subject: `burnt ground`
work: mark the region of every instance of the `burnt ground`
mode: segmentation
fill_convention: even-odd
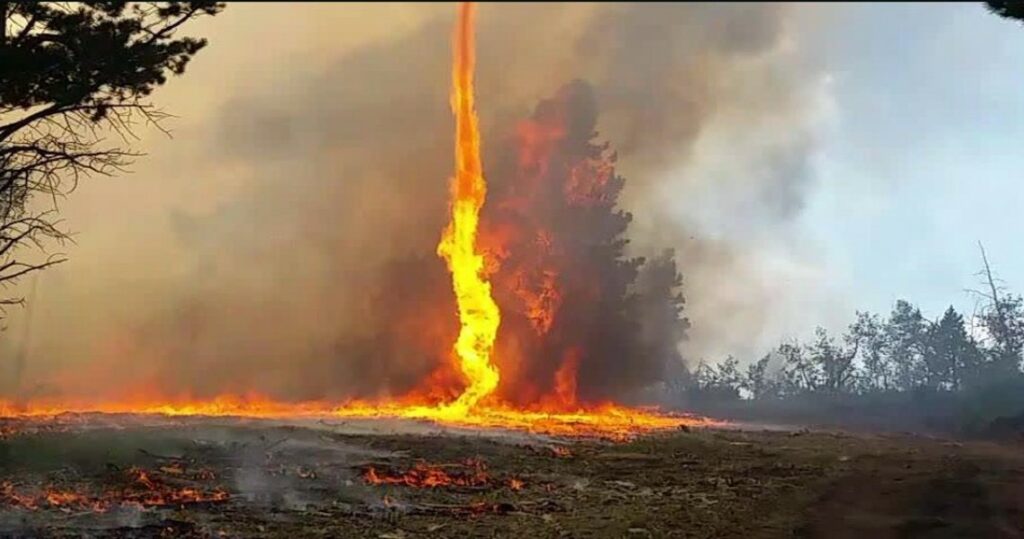
[[[0,537],[363,537],[386,538],[441,537],[937,537],[1024,537],[1024,445],[958,442],[912,436],[754,430],[690,430],[657,435],[625,443],[559,440],[525,436],[488,436],[397,428],[373,433],[326,423],[287,424],[217,419],[151,422],[104,419],[47,425],[7,422],[0,434],[0,508]],[[428,488],[366,484],[367,469],[396,481],[419,464],[422,469],[441,470],[466,484]],[[163,497],[129,494],[139,487],[129,475],[144,469]],[[63,499],[44,501],[44,488],[105,500],[101,507]],[[170,492],[186,492],[197,499],[171,499]],[[468,458],[482,464],[465,466]]]

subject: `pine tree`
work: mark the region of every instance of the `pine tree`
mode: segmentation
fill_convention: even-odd
[[[487,248],[494,256],[494,294],[503,314],[498,356],[518,357],[516,376],[543,390],[570,361],[577,362],[578,389],[582,400],[603,400],[664,379],[667,367],[677,371],[683,366],[677,347],[690,323],[682,316],[684,302],[679,290],[682,282],[671,250],[650,260],[626,255],[628,227],[633,217],[617,205],[626,180],[616,173],[616,156],[607,143],[597,143],[597,107],[591,87],[578,80],[561,88],[554,97],[541,101],[530,118],[519,124],[514,138],[489,175],[491,185],[483,216]],[[523,390],[506,398],[523,398]]]
[[[857,320],[850,326],[850,331],[861,343],[862,370],[858,380],[861,392],[887,391],[893,388],[894,380],[893,366],[890,359],[889,343],[884,332],[884,325],[877,315],[864,312],[857,312]]]
[[[775,383],[768,375],[768,368],[771,358],[771,354],[767,354],[759,360],[749,365],[745,377],[743,386],[749,393],[751,398],[756,400],[765,398],[773,395],[776,391]]]
[[[886,324],[885,333],[897,387],[902,390],[910,390],[924,384],[924,369],[922,363],[922,353],[927,325],[926,321],[918,308],[904,300],[898,300]]]
[[[951,305],[939,321],[929,327],[924,356],[927,384],[932,388],[958,391],[962,387],[964,379],[970,377],[976,370],[980,362],[980,353],[975,342],[971,339],[966,330],[963,318]]]

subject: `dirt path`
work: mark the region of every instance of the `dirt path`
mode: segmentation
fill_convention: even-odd
[[[861,538],[953,538],[957,537],[1014,538],[1024,537],[1024,455],[1016,447],[982,444],[925,445],[912,451],[895,451],[857,458],[851,471],[826,487],[820,497],[805,510],[807,522],[798,529],[798,535],[808,537]]]

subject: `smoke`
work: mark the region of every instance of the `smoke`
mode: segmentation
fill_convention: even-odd
[[[447,178],[452,174],[452,121],[448,104],[451,10],[443,6],[364,7],[373,21],[394,31],[374,31],[357,45],[334,48],[322,37],[268,25],[266,47],[300,52],[261,54],[262,44],[239,39],[238,27],[266,22],[256,6],[237,5],[208,24],[210,47],[173,90],[184,110],[172,110],[192,122],[172,140],[144,141],[156,148],[177,146],[124,182],[144,181],[152,198],[88,197],[76,227],[83,232],[78,260],[41,280],[30,362],[22,384],[0,390],[20,396],[59,392],[129,394],[154,390],[199,396],[256,390],[282,397],[384,396],[408,389],[433,370],[436,342],[450,342],[457,330],[447,274],[433,250],[446,217]],[[478,14],[478,103],[482,120],[485,171],[496,160],[516,123],[567,82],[580,78],[592,88],[600,137],[619,151],[618,172],[628,180],[620,203],[635,216],[629,233],[633,255],[655,256],[665,247],[675,248],[693,328],[682,352],[689,360],[730,352],[748,354],[786,329],[773,315],[800,310],[820,272],[792,227],[810,187],[816,136],[827,107],[827,82],[820,71],[802,61],[788,6],[759,4],[632,4],[483,5]],[[340,7],[325,16],[335,35],[358,30],[363,20],[345,19]],[[131,206],[141,224],[98,225],[121,205]],[[160,199],[165,185],[182,185],[171,199]]]

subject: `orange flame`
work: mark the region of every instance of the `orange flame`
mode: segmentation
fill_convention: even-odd
[[[448,472],[441,466],[418,462],[410,469],[404,472],[397,472],[379,471],[374,467],[368,467],[363,473],[363,479],[367,484],[378,485],[396,485],[423,488],[431,488],[451,486],[482,486],[489,483],[490,478],[482,461],[475,459],[470,459],[459,469]]]
[[[578,348],[572,347],[566,353],[562,365],[555,374],[555,395],[559,402],[558,404],[563,408],[569,408],[575,405],[577,400],[577,376],[580,360],[580,352]]]
[[[596,437],[621,440],[654,431],[675,429],[681,426],[710,426],[724,424],[720,421],[691,415],[665,415],[654,410],[625,407],[608,403],[571,411],[557,411],[559,407],[548,405],[530,409],[518,409],[496,404],[475,407],[471,413],[461,416],[453,415],[448,408],[423,405],[416,402],[370,402],[352,401],[341,403],[322,401],[284,402],[258,395],[243,397],[227,395],[211,399],[178,399],[154,394],[152,400],[124,401],[55,401],[37,400],[24,404],[0,401],[0,417],[17,418],[35,425],[39,419],[59,425],[73,425],[85,419],[74,414],[96,413],[117,414],[136,414],[177,417],[184,416],[269,418],[405,418],[430,420],[453,426],[510,429],[549,435]]]
[[[451,219],[442,236],[436,252],[446,260],[450,272],[457,301],[461,328],[454,349],[467,385],[461,396],[446,408],[451,415],[463,416],[482,399],[494,391],[499,381],[499,373],[491,360],[500,320],[500,312],[491,294],[491,286],[483,274],[484,259],[477,249],[477,237],[480,211],[485,201],[487,188],[480,156],[480,136],[474,102],[473,76],[474,64],[473,6],[469,3],[460,3],[458,11],[458,20],[453,38],[453,84],[451,102],[456,119],[456,139],[455,150],[456,172],[451,184]]]
[[[77,491],[48,487],[31,492],[21,492],[9,481],[0,482],[0,507],[15,507],[27,510],[60,509],[70,509],[82,511],[106,512],[117,507],[140,507],[179,506],[196,503],[211,503],[227,501],[230,497],[228,492],[220,488],[209,491],[189,486],[179,487],[171,486],[158,479],[151,477],[149,473],[139,468],[132,468],[126,471],[127,486],[108,490],[98,495],[91,494],[85,490]]]

